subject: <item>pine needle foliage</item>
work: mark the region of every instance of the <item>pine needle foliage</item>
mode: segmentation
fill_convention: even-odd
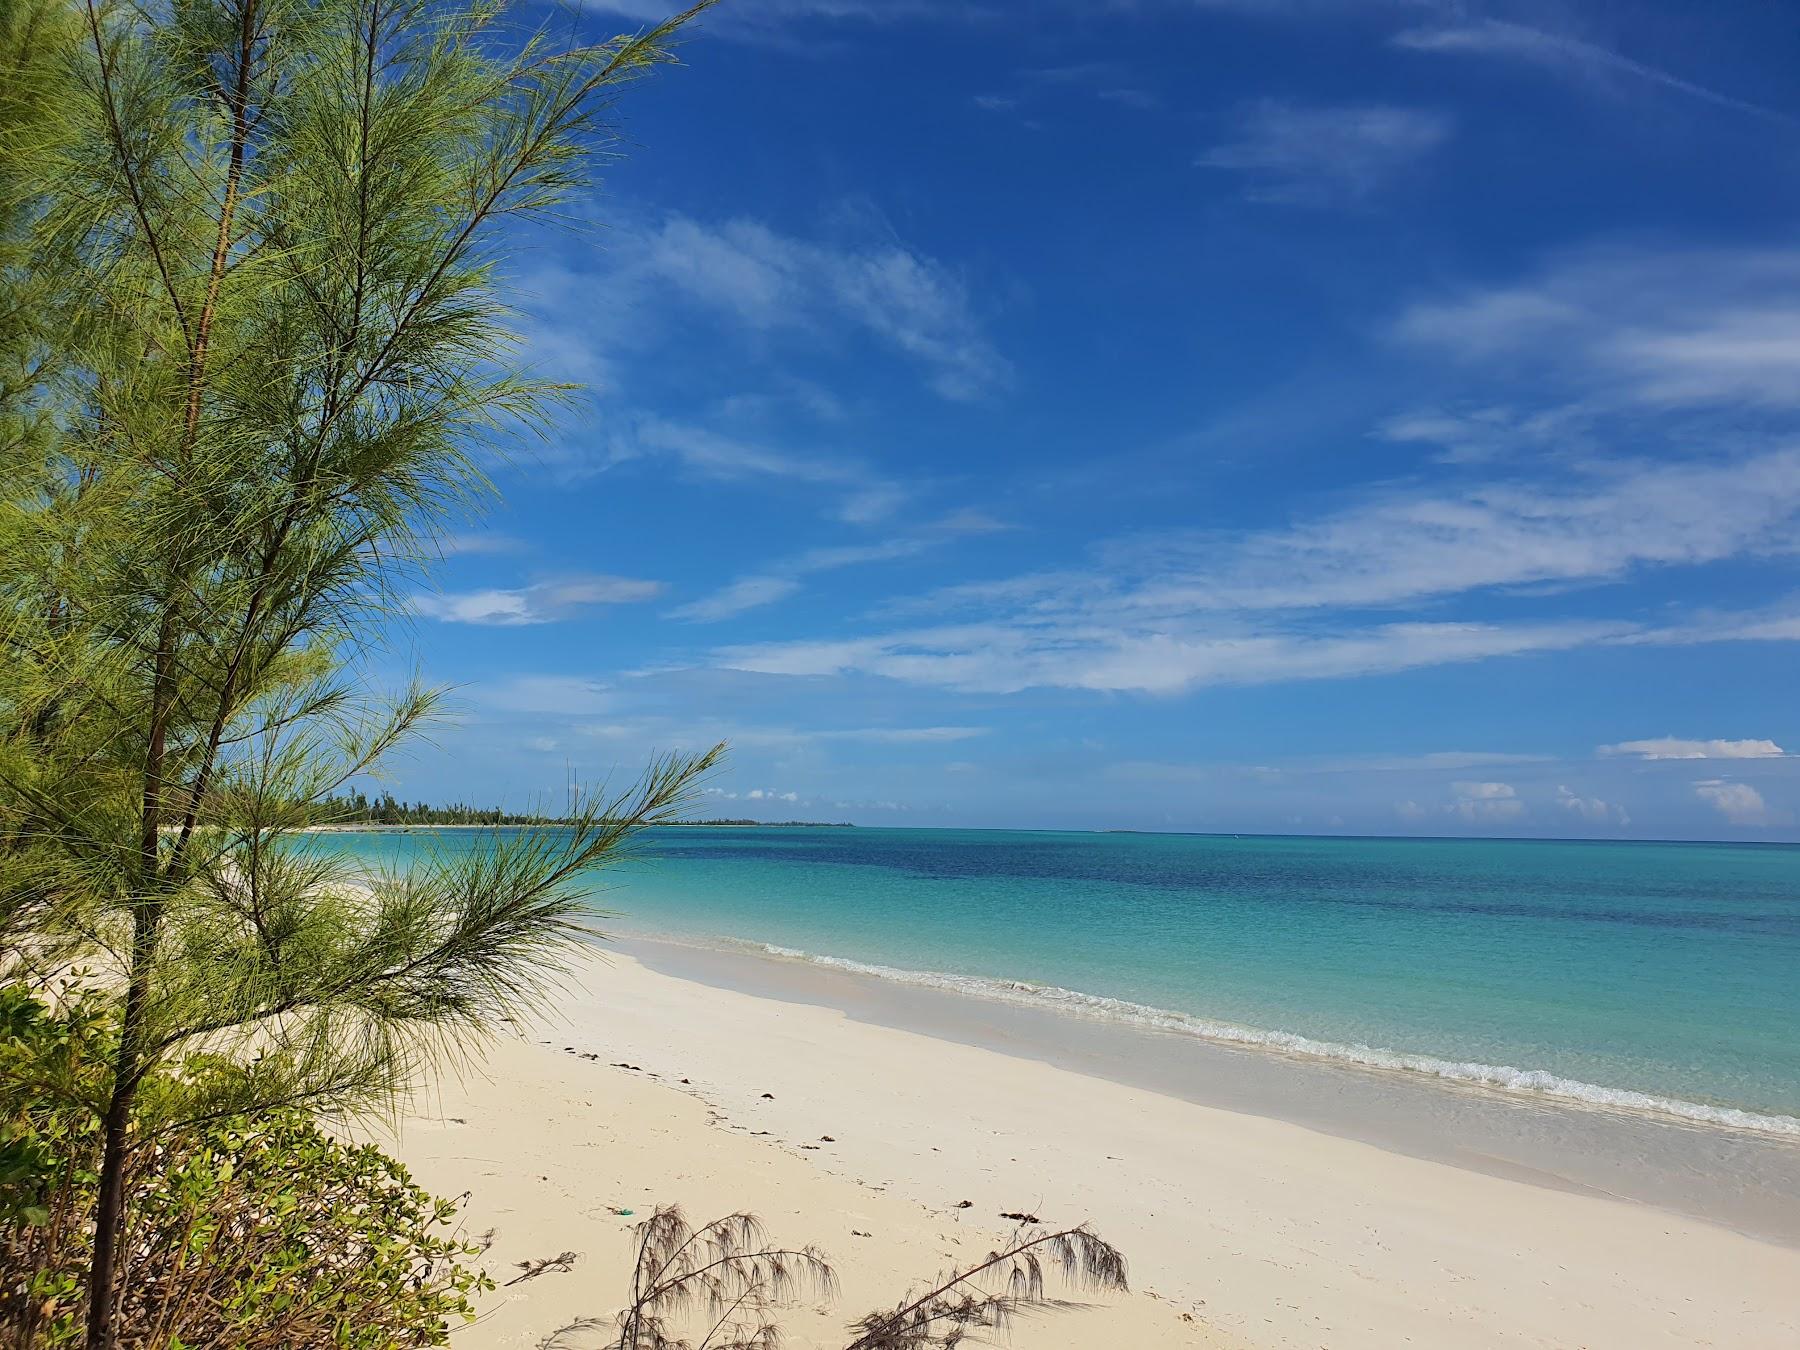
[[[361,878],[294,838],[311,810],[430,722],[438,700],[420,686],[375,699],[359,679],[446,529],[488,494],[480,459],[491,447],[539,427],[567,390],[524,371],[505,290],[505,249],[524,224],[549,218],[617,147],[610,111],[621,88],[670,58],[670,39],[704,4],[651,29],[596,44],[518,28],[499,0],[8,0],[0,9],[0,910],[0,977],[42,983],[79,957],[118,1002],[119,1041],[93,1108],[103,1130],[86,1344],[112,1350],[129,1158],[162,1130],[289,1105],[330,1112],[378,1109],[433,1059],[455,1054],[538,995],[582,923],[584,877],[641,826],[675,819],[718,752],[663,758],[634,787],[591,803],[560,831],[493,838],[492,847],[395,875]],[[173,1078],[176,1087],[139,1100],[146,1078],[203,1050],[236,1070]]]

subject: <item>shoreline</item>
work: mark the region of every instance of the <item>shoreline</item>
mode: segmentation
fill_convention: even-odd
[[[712,943],[623,931],[607,944],[663,975],[701,985],[827,1009],[852,1020],[1004,1054],[1198,1105],[1295,1125],[1399,1154],[1571,1193],[1625,1200],[1800,1250],[1800,1137],[1726,1123],[1689,1119],[1672,1113],[1577,1099],[1292,1051],[1280,1045],[1217,1041],[1190,1032],[1095,1018],[1076,1010],[987,998],[979,992],[885,979],[860,963],[821,962],[757,950],[768,944]]]
[[[1472,1062],[1454,1062],[1420,1053],[1322,1041],[1297,1033],[1218,1021],[1207,1017],[1014,978],[948,975],[808,952],[747,938],[695,938],[620,928],[612,941],[704,951],[840,972],[854,978],[943,993],[951,998],[1037,1009],[1062,1017],[1084,1019],[1149,1033],[1188,1038],[1291,1060],[1391,1075],[1415,1075],[1438,1080],[1445,1086],[1499,1094],[1512,1101],[1616,1113],[1709,1129],[1747,1133],[1800,1143],[1800,1116],[1613,1087],[1565,1077],[1550,1071]]]
[[[630,939],[579,955],[567,991],[529,1043],[500,1046],[486,1080],[446,1084],[401,1129],[399,1155],[441,1194],[473,1188],[468,1229],[499,1228],[494,1265],[582,1250],[582,1276],[548,1275],[490,1297],[493,1316],[457,1339],[471,1346],[536,1346],[576,1314],[610,1314],[629,1221],[607,1209],[679,1200],[698,1218],[744,1203],[762,1177],[761,1207],[777,1234],[819,1241],[856,1267],[845,1288],[886,1291],[1001,1233],[1000,1213],[1024,1209],[1054,1223],[1089,1220],[1131,1258],[1134,1288],[1154,1291],[1102,1308],[1035,1318],[1016,1335],[1022,1349],[1098,1344],[1389,1347],[1406,1343],[1437,1346],[1786,1346],[1800,1341],[1800,1251],[1594,1187],[1467,1155],[1441,1161],[1243,1108],[1202,1103],[1033,1056],[1028,1028],[1006,1018],[982,1032],[994,1045],[890,1025],[895,1011],[864,989],[849,1009],[830,1006],[821,989],[746,989],[667,967],[694,954]],[[809,1313],[790,1343],[827,1350],[844,1318]],[[1084,1043],[1079,1054],[1118,1057],[1109,1043]],[[936,1014],[967,1022],[966,1007]]]

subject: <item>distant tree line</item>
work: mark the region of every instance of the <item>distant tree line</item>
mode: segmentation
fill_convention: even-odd
[[[360,790],[325,796],[307,806],[308,821],[315,825],[341,825],[424,826],[451,825],[527,826],[569,823],[574,817],[537,812],[509,812],[496,807],[477,807],[460,802],[437,805],[399,800],[387,791],[373,798]],[[746,818],[714,818],[664,822],[689,826],[850,827],[850,823],[795,820],[763,821]]]

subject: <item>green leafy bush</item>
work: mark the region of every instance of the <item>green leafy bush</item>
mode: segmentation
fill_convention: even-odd
[[[372,1145],[350,1145],[330,1137],[302,1111],[286,1109],[195,1124],[138,1141],[128,1182],[130,1201],[117,1327],[120,1350],[175,1350],[209,1345],[244,1350],[372,1350],[445,1344],[451,1327],[473,1317],[471,1295],[492,1284],[461,1262],[478,1253],[455,1233],[456,1203],[436,1199],[412,1183],[404,1168]],[[80,1343],[86,1312],[83,1280],[91,1254],[99,1121],[87,1095],[113,1031],[110,1019],[79,998],[54,1011],[16,988],[0,990],[0,1344],[11,1350],[43,1350]]]

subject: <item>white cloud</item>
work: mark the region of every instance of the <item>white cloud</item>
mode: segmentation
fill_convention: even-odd
[[[1556,802],[1563,809],[1587,822],[1612,824],[1622,829],[1630,824],[1629,812],[1621,805],[1598,798],[1581,796],[1565,785],[1558,785]]]
[[[1770,739],[1704,740],[1662,737],[1598,746],[1598,754],[1605,756],[1629,756],[1649,760],[1750,759],[1781,757],[1787,752]]]
[[[1250,178],[1245,194],[1250,200],[1306,206],[1359,205],[1450,138],[1453,124],[1447,115],[1437,111],[1373,104],[1330,106],[1304,106],[1277,100],[1264,100],[1240,109],[1233,138],[1204,152],[1196,162],[1202,167],[1246,173]]]
[[[1513,785],[1501,782],[1457,782],[1451,785],[1455,800],[1444,808],[1446,812],[1470,823],[1494,823],[1516,820],[1525,813],[1525,804],[1519,799]]]
[[[1471,22],[1429,26],[1403,31],[1392,39],[1397,46],[1423,52],[1460,53],[1516,59],[1592,84],[1620,75],[1662,87],[1718,106],[1789,125],[1796,123],[1789,115],[1707,87],[1589,41],[1504,20],[1486,19]]]
[[[600,575],[572,575],[519,588],[488,588],[462,592],[420,593],[413,598],[419,612],[444,622],[512,626],[547,623],[569,618],[583,609],[600,605],[640,602],[658,597],[667,587],[664,582]]]
[[[1747,784],[1717,780],[1700,780],[1693,785],[1696,795],[1713,807],[1731,824],[1739,826],[1759,826],[1773,823],[1766,803],[1757,789]]]
[[[1472,800],[1493,800],[1512,799],[1516,797],[1516,792],[1511,785],[1501,782],[1485,782],[1461,781],[1452,784],[1452,789],[1459,797]]]

